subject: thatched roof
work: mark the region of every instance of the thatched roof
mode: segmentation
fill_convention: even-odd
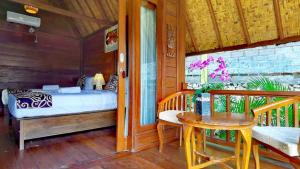
[[[217,51],[228,50],[273,44],[283,43],[300,40],[300,0],[186,0],[186,23],[187,27],[186,42],[186,51],[187,55],[206,53]]]

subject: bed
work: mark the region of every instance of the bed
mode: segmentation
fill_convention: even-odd
[[[116,122],[117,96],[116,92],[107,90],[82,90],[78,93],[62,93],[55,91],[47,91],[37,92],[41,95],[46,96],[51,98],[51,105],[32,107],[20,107],[20,100],[19,96],[13,93],[8,95],[8,107],[12,122],[13,128],[19,140],[19,146],[20,150],[24,150],[24,144],[25,140],[57,135],[105,127],[114,126]]]

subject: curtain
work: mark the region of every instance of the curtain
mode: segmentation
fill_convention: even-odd
[[[141,9],[141,18],[140,22],[141,30],[141,49],[140,64],[141,64],[140,71],[140,80],[141,78],[140,85],[141,83],[140,90],[141,90],[140,95],[140,99],[141,103],[140,110],[141,117],[140,121],[141,125],[151,124],[155,123],[156,111],[156,91],[157,69],[156,34],[156,14],[155,10],[147,8],[142,6]]]

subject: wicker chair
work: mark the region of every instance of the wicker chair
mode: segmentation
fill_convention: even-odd
[[[194,92],[195,91],[181,91],[176,93],[175,93],[167,97],[158,103],[158,114],[157,112],[158,122],[157,127],[160,144],[159,147],[159,151],[161,152],[163,148],[164,138],[164,126],[172,126],[179,127],[180,131],[180,137],[179,135],[180,143],[180,147],[182,143],[182,123],[178,121],[177,117],[176,116],[177,114],[186,111],[193,111],[194,109],[194,102],[193,104],[192,99]]]
[[[260,169],[259,158],[258,150],[259,148],[259,143],[264,145],[271,150],[287,158],[294,168],[300,169],[300,133],[298,111],[298,104],[300,101],[300,97],[298,96],[296,97],[288,98],[277,102],[271,103],[261,107],[254,109],[253,112],[260,125],[253,128],[253,153],[256,165],[256,169]],[[293,105],[294,127],[289,127],[288,118],[288,106]],[[285,106],[284,120],[281,117],[281,108]],[[281,127],[281,123],[284,121],[286,127]],[[271,115],[277,114],[275,118]],[[276,121],[276,124],[273,123]],[[275,125],[277,126],[270,126]]]

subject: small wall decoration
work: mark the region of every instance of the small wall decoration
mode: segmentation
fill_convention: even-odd
[[[105,47],[105,53],[106,53],[117,50],[118,48],[118,25],[114,25],[116,26],[113,26],[105,30],[105,35],[104,33],[105,37],[104,37],[105,39],[105,43],[104,41]]]
[[[176,28],[170,24],[167,24],[167,56],[170,57],[175,57],[176,55]]]

